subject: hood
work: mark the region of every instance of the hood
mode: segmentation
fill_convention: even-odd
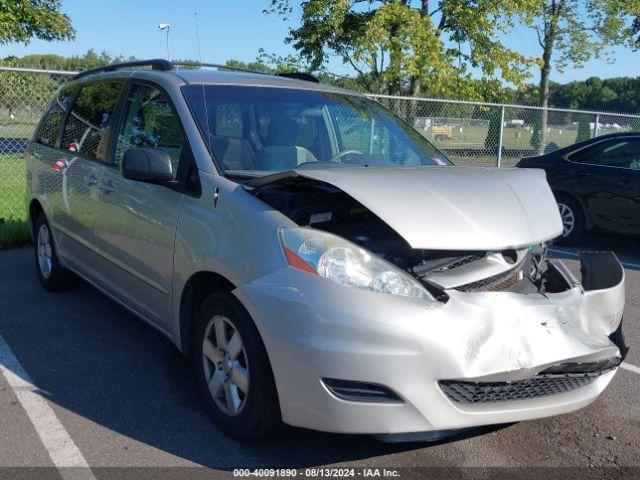
[[[562,234],[562,225],[555,199],[546,180],[545,171],[532,169],[452,167],[356,168],[315,169],[305,168],[294,171],[297,175],[318,180],[336,186],[364,205],[389,225],[415,249],[454,250],[500,250],[544,242]]]

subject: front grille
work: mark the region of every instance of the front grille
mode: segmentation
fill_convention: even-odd
[[[456,259],[451,262],[444,265],[433,270],[428,273],[444,272],[453,270],[468,264],[481,259],[484,258],[484,255],[467,255],[469,256],[464,256]]]
[[[538,398],[568,392],[585,386],[592,383],[601,373],[589,373],[580,375],[546,376],[539,376],[529,379],[510,382],[474,382],[450,380],[439,381],[439,385],[445,394],[453,401],[463,403],[486,403]]]
[[[514,284],[521,279],[521,275],[522,269],[516,268],[487,278],[455,287],[457,290],[466,292],[485,291],[500,291],[505,289]]]

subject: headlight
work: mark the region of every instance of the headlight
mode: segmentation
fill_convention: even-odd
[[[295,268],[330,279],[342,285],[370,290],[372,291],[433,301],[434,299],[420,283],[411,276],[390,263],[372,254],[366,250],[338,236],[323,231],[306,228],[288,228],[280,230],[280,238],[288,264]]]

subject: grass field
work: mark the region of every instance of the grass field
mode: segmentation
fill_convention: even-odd
[[[0,218],[4,219],[4,224],[0,225],[0,249],[10,248],[26,244],[30,241],[26,220],[25,193],[25,174],[24,161],[21,155],[0,155]]]
[[[2,119],[0,122],[0,140],[5,139],[18,139],[31,138],[37,125],[37,120],[29,119]]]
[[[475,125],[471,126],[463,126],[461,132],[459,127],[452,127],[452,135],[449,139],[434,141],[439,147],[444,149],[451,148],[484,148],[488,130],[488,126]],[[503,132],[503,145],[505,149],[527,150],[532,149],[531,143],[532,131],[522,128],[505,128]],[[573,129],[571,130],[553,127],[549,129],[547,143],[554,143],[560,147],[568,146],[576,142],[577,130]],[[497,137],[493,140],[497,143]]]

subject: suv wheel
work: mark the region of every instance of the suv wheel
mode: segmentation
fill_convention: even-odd
[[[34,248],[36,268],[41,285],[48,291],[57,292],[67,290],[73,286],[74,278],[71,272],[61,266],[57,256],[54,240],[48,223],[44,214],[40,213],[36,219],[34,224],[35,244]]]
[[[573,198],[563,195],[558,195],[557,198],[558,209],[562,220],[563,230],[562,236],[557,241],[558,244],[569,245],[573,245],[581,241],[584,234],[584,216],[581,207]]]
[[[227,294],[213,294],[207,298],[197,314],[197,322],[193,348],[197,383],[200,391],[209,407],[210,414],[218,427],[229,436],[241,440],[255,439],[273,433],[281,424],[281,419],[275,383],[266,351],[258,332],[251,318],[235,298]]]

